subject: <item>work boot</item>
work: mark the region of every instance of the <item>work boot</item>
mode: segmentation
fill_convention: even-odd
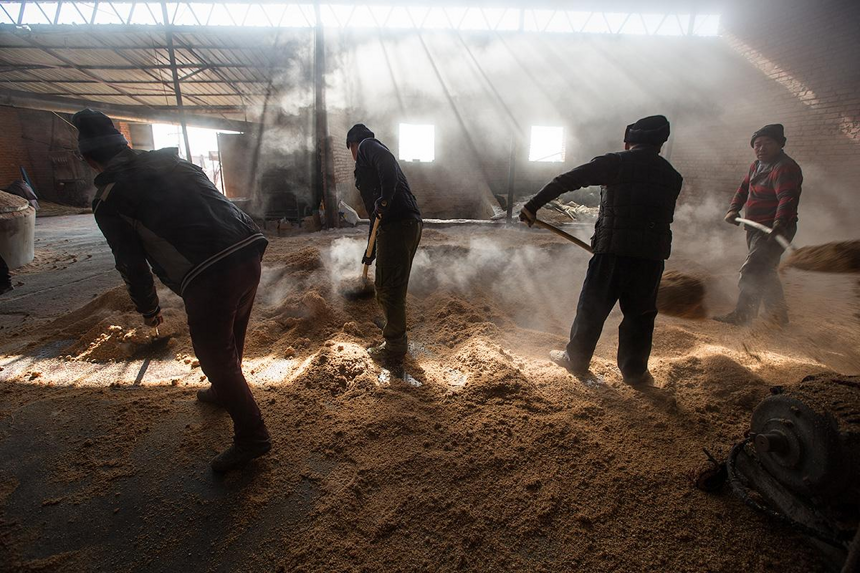
[[[408,348],[401,350],[392,350],[386,341],[378,345],[367,349],[368,354],[375,360],[392,359],[401,359],[406,355]]]
[[[647,369],[644,373],[638,376],[623,377],[623,382],[630,386],[650,386],[654,385],[654,379],[650,372]]]
[[[551,350],[549,355],[552,362],[566,369],[567,371],[576,376],[581,376],[587,374],[587,368],[582,368],[578,367],[571,362],[568,354],[566,351],[558,350]]]
[[[201,402],[206,403],[212,404],[220,407],[224,407],[223,403],[221,402],[214,389],[210,386],[210,387],[205,389],[201,389],[197,391],[197,400]]]
[[[739,314],[735,310],[725,315],[713,317],[713,320],[724,323],[737,326],[745,326],[749,325],[750,321],[749,319]]]
[[[788,326],[789,322],[788,311],[784,308],[779,308],[768,313],[765,319],[768,324],[780,328]]]
[[[214,472],[223,473],[240,468],[252,460],[265,454],[271,450],[271,442],[268,440],[258,442],[235,442],[227,449],[213,458],[210,464]]]

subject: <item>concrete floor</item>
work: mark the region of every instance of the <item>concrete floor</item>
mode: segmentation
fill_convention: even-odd
[[[0,330],[7,332],[22,329],[28,329],[84,305],[96,295],[123,283],[115,268],[112,254],[91,213],[56,217],[37,218],[35,243],[36,257],[31,264],[12,271],[15,290],[0,297]]]
[[[0,506],[5,506],[0,523],[0,570],[93,571],[166,571],[187,571],[212,569],[211,546],[232,537],[231,523],[241,504],[237,495],[257,479],[257,471],[221,479],[208,469],[209,458],[223,448],[230,433],[230,420],[223,411],[196,403],[192,390],[176,389],[162,383],[172,377],[198,378],[199,372],[173,360],[169,350],[117,363],[75,363],[72,368],[57,356],[71,341],[61,340],[15,352],[40,337],[41,326],[87,303],[95,296],[122,284],[109,248],[91,214],[37,218],[35,261],[12,272],[15,290],[0,299],[0,355],[0,381],[35,369],[59,383],[57,387],[34,389],[34,399],[22,407],[0,392]],[[131,457],[141,470],[127,471],[110,460],[93,460],[91,443],[101,440],[124,407],[144,399],[162,413],[158,422],[144,438],[135,441]],[[237,538],[228,556],[219,557],[213,570],[230,570],[256,549],[246,541],[264,528],[304,519],[320,492],[314,483],[305,479],[275,498],[254,527]],[[202,422],[209,456],[200,456],[187,466],[176,459],[190,420]],[[183,466],[183,479],[164,483],[165,464]],[[308,465],[324,475],[330,471],[324,460],[308,459]],[[76,391],[65,385],[83,381],[102,390]],[[104,390],[112,380],[132,380],[136,383]],[[58,477],[84,468],[78,480]],[[144,377],[162,384],[142,385]],[[187,529],[182,523],[198,525]],[[276,457],[266,464],[278,464]]]
[[[88,302],[97,294],[121,284],[111,254],[90,214],[37,221],[37,260],[15,275],[24,284],[0,300],[0,368],[0,382],[15,378],[15,387],[0,386],[0,571],[292,571],[299,562],[305,570],[347,570],[355,552],[370,557],[354,570],[452,570],[453,566],[414,566],[406,550],[393,566],[369,565],[395,534],[387,532],[381,541],[363,537],[391,514],[410,526],[414,523],[394,494],[403,479],[418,491],[455,466],[440,463],[451,447],[444,431],[440,443],[426,441],[456,405],[442,381],[425,376],[422,388],[393,383],[387,392],[333,396],[306,369],[280,357],[253,357],[244,364],[277,443],[272,454],[244,471],[220,477],[208,470],[210,457],[229,443],[230,419],[224,411],[196,402],[194,393],[201,384],[199,370],[174,360],[170,349],[116,363],[65,362],[57,357],[70,340],[43,342],[15,351],[41,336],[39,326]],[[698,539],[703,563],[714,562],[713,570],[775,570],[765,564],[720,566],[733,560],[730,547],[761,544],[765,562],[781,565],[778,553],[792,554],[793,571],[825,571],[825,567],[792,536],[726,496],[695,497],[695,510],[676,514],[688,543],[669,533],[659,550],[664,566],[616,568],[611,563],[633,563],[640,556],[616,555],[587,570],[702,570],[668,565]],[[566,375],[533,363],[543,388],[557,388],[557,403],[568,410],[574,393],[578,411],[600,412],[599,425],[617,410],[616,426],[601,426],[601,436],[616,436],[628,449],[626,427],[658,428],[648,443],[655,452],[668,448],[664,433],[683,424],[660,406],[618,385],[576,386]],[[726,411],[735,426],[715,425],[709,416],[735,404],[734,394],[717,394],[699,412],[683,400],[700,395],[687,383],[678,393],[684,413],[698,420],[700,431],[675,448],[685,471],[701,461],[700,444],[730,443],[724,432],[740,435],[749,413]],[[450,557],[460,538],[477,539],[459,508],[485,506],[483,487],[455,476],[444,487],[436,513],[455,526],[439,540],[421,535],[436,560]],[[806,326],[821,322],[815,310],[827,304],[832,340],[811,332],[829,352],[848,346],[836,326],[854,319],[833,300],[852,304],[854,283],[838,277],[820,282],[821,301],[808,292],[798,318]],[[645,491],[656,508],[669,503],[692,504],[685,475],[677,470],[669,477],[661,472],[632,472],[617,489],[596,487],[602,493]],[[652,548],[650,529],[630,529],[622,515],[612,536],[590,527],[543,552],[527,553],[531,563],[557,563],[555,553],[575,547],[580,560],[614,548],[617,530],[632,532]],[[714,377],[753,377],[747,367],[729,361],[668,356],[681,351],[670,344],[662,359],[672,362],[657,373],[691,377],[711,363]],[[752,345],[780,368],[767,382],[797,380],[810,366],[769,339]],[[669,342],[695,341],[700,331],[735,336],[727,327],[711,322],[689,326],[673,322],[664,331]],[[354,530],[337,523],[328,530],[326,517],[350,498],[359,486]],[[477,418],[504,405],[467,401],[456,415],[465,428],[479,427]],[[575,469],[580,452],[561,439],[549,452],[565,472]],[[457,433],[459,460],[502,447],[494,436],[476,447]],[[305,553],[290,545],[293,539],[312,546],[321,530],[341,544]],[[727,524],[724,532],[695,533],[712,515]],[[576,495],[566,474],[553,478],[559,485],[560,495]],[[536,540],[574,527],[568,521],[561,527],[540,528]],[[503,414],[511,419],[532,420],[538,413],[523,409]],[[409,550],[415,544],[407,526],[396,541]],[[434,461],[430,473],[409,464],[425,459]],[[20,375],[36,369],[43,375],[33,384]],[[802,337],[796,346],[808,353],[817,346]],[[371,447],[375,463],[356,462]],[[533,533],[517,532],[515,540],[531,542]],[[343,433],[357,437],[343,450]],[[377,460],[396,459],[401,453],[406,457],[389,466]],[[533,447],[547,448],[539,431]],[[24,333],[16,338],[7,333],[24,325]],[[426,418],[426,427],[415,431],[416,420]],[[485,558],[496,550],[478,545]],[[558,504],[578,507],[572,497]],[[554,409],[545,418],[558,425]],[[416,436],[404,447],[400,436]],[[313,382],[292,385],[299,376]],[[854,351],[845,359],[857,364]],[[499,547],[510,545],[500,536]]]
[[[0,381],[36,370],[60,384],[84,383],[88,385],[105,386],[117,380],[133,381],[137,385],[154,380],[161,381],[189,376],[188,368],[172,359],[170,348],[159,347],[128,360],[114,363],[77,363],[72,367],[58,357],[74,340],[57,340],[22,349],[30,342],[38,341],[43,332],[41,327],[69,312],[80,308],[105,291],[123,284],[121,277],[114,267],[114,258],[91,213],[37,219],[36,234],[36,257],[32,263],[12,271],[15,290],[0,297],[0,354],[8,355],[0,360]]]

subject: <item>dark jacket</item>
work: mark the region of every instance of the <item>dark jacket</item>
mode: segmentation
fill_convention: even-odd
[[[542,206],[565,192],[591,185],[601,185],[601,201],[598,219],[591,241],[594,252],[598,254],[611,254],[656,260],[666,259],[670,257],[672,236],[670,226],[673,220],[676,201],[681,189],[683,177],[652,148],[641,148],[602,156],[557,177],[525,205],[533,214]]]
[[[94,216],[114,255],[117,269],[123,277],[137,310],[148,317],[159,311],[159,304],[149,266],[164,284],[181,297],[189,284],[204,272],[216,272],[250,256],[261,257],[268,242],[251,219],[236,207],[217,190],[199,167],[179,158],[174,147],[150,152],[125,151],[116,156],[93,181],[98,189],[93,205]]]
[[[416,199],[412,193],[407,180],[393,155],[385,145],[375,139],[369,138],[360,142],[355,167],[355,184],[360,193],[367,212],[372,220],[375,216],[375,203],[381,197],[389,203],[380,225],[408,219],[422,220]]]

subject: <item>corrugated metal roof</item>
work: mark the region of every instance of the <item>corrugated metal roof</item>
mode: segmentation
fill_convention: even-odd
[[[128,30],[58,27],[53,29],[41,27],[36,31],[0,25],[0,81],[6,89],[48,96],[168,110],[176,108],[167,37],[163,30]],[[221,116],[241,117],[248,106],[262,105],[270,78],[278,75],[281,69],[290,67],[292,60],[310,58],[310,30],[207,30],[174,33],[175,56],[184,105],[199,113],[207,113],[206,107],[211,107],[211,113]]]

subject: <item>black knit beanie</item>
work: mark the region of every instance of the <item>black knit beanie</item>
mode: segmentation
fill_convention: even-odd
[[[787,140],[784,134],[784,126],[781,124],[770,124],[764,126],[753,134],[750,143],[751,147],[754,147],[754,142],[756,138],[763,136],[769,137],[784,147]]]
[[[354,125],[347,133],[346,143],[347,149],[351,143],[359,143],[365,139],[372,138],[376,135],[363,124],[359,123]]]
[[[78,130],[78,144],[81,154],[87,154],[97,149],[119,145],[128,145],[128,141],[115,127],[109,117],[102,113],[91,109],[85,109],[76,113],[72,118],[72,123]]]
[[[668,140],[670,133],[670,125],[668,119],[662,115],[656,115],[643,118],[634,123],[627,126],[624,139],[624,143],[653,145],[660,146]]]

